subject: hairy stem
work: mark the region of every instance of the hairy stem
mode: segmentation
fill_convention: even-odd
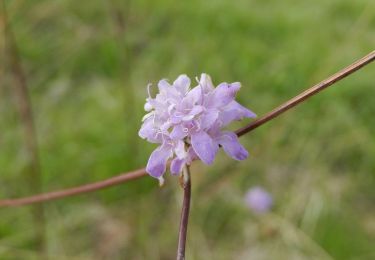
[[[181,214],[179,232],[178,243],[177,256],[177,260],[184,260],[185,258],[185,251],[186,243],[187,231],[189,215],[190,208],[191,194],[191,182],[190,171],[189,166],[186,165],[183,170],[182,177],[182,184],[184,192],[184,194]]]

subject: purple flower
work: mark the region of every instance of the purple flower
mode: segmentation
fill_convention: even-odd
[[[197,86],[190,89],[191,80],[185,75],[181,75],[170,85],[165,79],[158,82],[159,93],[152,99],[150,91],[144,108],[148,112],[143,119],[143,124],[139,132],[140,137],[154,143],[158,143],[159,147],[151,154],[146,169],[151,176],[160,179],[166,170],[167,161],[172,158],[170,172],[176,175],[180,173],[185,164],[189,164],[197,157],[207,164],[212,164],[220,145],[232,159],[243,160],[247,158],[248,153],[238,141],[237,136],[233,133],[221,129],[233,121],[240,120],[245,117],[257,117],[254,113],[241,105],[233,99],[240,88],[240,83],[221,83],[215,88],[208,74],[202,74]],[[147,89],[150,90],[150,84]]]
[[[245,196],[245,202],[247,206],[257,213],[265,213],[269,211],[272,206],[273,202],[272,196],[265,190],[263,188],[259,187],[254,187],[250,189],[249,190]]]

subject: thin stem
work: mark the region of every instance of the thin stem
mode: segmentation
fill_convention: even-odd
[[[295,106],[321,91],[339,81],[360,69],[366,65],[371,63],[375,58],[375,51],[373,51],[364,57],[345,68],[333,75],[313,86],[291,99],[281,105],[260,118],[256,120],[244,127],[237,130],[236,133],[239,137],[249,132],[262,125]]]
[[[26,75],[22,65],[22,61],[19,52],[15,35],[11,27],[11,22],[9,18],[4,0],[2,1],[3,7],[3,21],[5,29],[5,43],[9,58],[9,67],[14,79],[13,85],[12,89],[15,97],[15,104],[18,110],[23,131],[24,145],[28,155],[27,168],[25,172],[25,178],[32,193],[42,193],[42,174],[39,155],[37,135],[30,96]],[[45,252],[46,250],[46,227],[45,212],[43,204],[32,206],[31,210],[35,227],[35,245],[40,251]]]
[[[183,201],[181,214],[179,232],[178,243],[177,256],[177,260],[184,260],[185,258],[185,250],[186,244],[187,230],[189,215],[190,208],[191,194],[191,182],[190,171],[189,166],[185,166],[183,170],[182,177],[182,184],[184,192],[184,196]]]
[[[90,192],[113,186],[143,177],[147,175],[144,168],[133,171],[125,173],[105,180],[87,184],[80,186],[58,191],[50,192],[42,194],[38,194],[33,196],[15,199],[8,199],[0,200],[0,207],[4,207],[19,206],[48,201],[81,194]]]
[[[236,133],[239,137],[244,135],[264,124],[270,121],[291,108],[306,100],[320,91],[334,84],[360,69],[361,68],[371,63],[375,58],[375,51],[372,52],[349,66],[326,79],[284,103],[270,112],[244,127],[237,130]],[[41,194],[15,199],[8,199],[0,200],[0,207],[18,206],[63,198],[69,196],[77,195],[117,185],[132,180],[134,180],[147,175],[144,168],[138,170],[126,173],[104,180],[68,189]]]

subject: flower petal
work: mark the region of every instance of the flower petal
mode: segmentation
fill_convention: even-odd
[[[202,95],[202,88],[199,86],[196,87],[190,90],[184,99],[186,102],[190,104],[201,103]]]
[[[182,125],[176,125],[173,129],[170,134],[170,138],[174,140],[181,140],[185,137],[186,137],[188,133],[188,129],[186,128]]]
[[[193,148],[191,147],[189,147],[188,150],[188,156],[186,162],[188,164],[189,164],[194,160],[198,159],[198,157]]]
[[[209,110],[202,115],[201,118],[201,128],[203,129],[207,129],[211,127],[215,122],[218,118],[219,114],[219,111],[215,109],[211,110]]]
[[[239,82],[234,82],[229,84],[231,89],[232,89],[232,91],[236,92],[234,93],[238,92],[241,87],[241,83]]]
[[[172,125],[173,124],[169,121],[168,121],[164,123],[160,126],[160,130],[163,132],[166,132]]]
[[[210,77],[208,74],[202,73],[201,76],[199,83],[199,84],[202,88],[204,93],[207,93],[213,90],[214,88],[214,86]]]
[[[191,111],[190,110],[189,114],[196,115],[200,113],[204,110],[204,107],[199,105],[195,105]]]
[[[192,120],[194,117],[194,115],[187,115],[182,118],[182,119],[184,122]]]
[[[223,132],[221,136],[217,139],[218,143],[222,146],[225,152],[231,157],[236,160],[243,160],[247,158],[248,157],[248,153],[246,149],[239,143],[238,138],[236,134],[231,132]]]
[[[182,169],[185,163],[185,160],[184,159],[180,159],[176,158],[174,159],[173,159],[171,163],[170,170],[172,175],[177,175],[181,173],[182,171]]]
[[[207,133],[203,131],[198,131],[200,132],[193,133],[191,136],[191,143],[194,150],[198,156],[203,162],[207,164],[211,164],[213,162],[218,149],[218,146],[213,140]]]
[[[233,121],[238,120],[240,120],[245,117],[250,118],[255,118],[256,114],[250,110],[244,107],[237,102],[233,101],[223,108],[221,113],[220,114],[219,119],[224,127]]]
[[[190,78],[189,78],[185,74],[181,75],[174,81],[173,86],[183,95],[185,95],[187,92],[189,88],[190,84]]]
[[[171,146],[166,145],[162,145],[152,152],[147,164],[146,171],[153,177],[158,178],[162,176],[166,170],[166,167],[167,161],[172,155]]]
[[[147,112],[151,111],[153,108],[152,104],[149,102],[147,100],[144,106],[144,110]]]
[[[164,94],[168,92],[168,90],[171,86],[167,81],[166,79],[163,79],[158,82],[159,93]]]
[[[222,83],[216,87],[210,98],[210,101],[208,105],[211,107],[215,107],[219,108],[227,105],[232,101],[234,100],[235,96],[235,95],[239,89],[239,84],[234,84]]]
[[[152,117],[148,117],[143,123],[140,130],[139,129],[138,135],[142,138],[154,143],[159,141],[157,134],[157,130],[154,127],[153,123],[153,119]]]

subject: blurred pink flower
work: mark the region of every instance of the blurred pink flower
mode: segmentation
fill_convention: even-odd
[[[271,208],[273,204],[273,200],[271,195],[265,190],[261,187],[257,186],[256,187],[250,188],[246,194],[245,197],[245,202],[247,206],[257,213],[264,213],[268,212]]]

